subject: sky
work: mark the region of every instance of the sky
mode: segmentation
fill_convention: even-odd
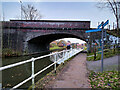
[[[82,44],[87,43],[85,41],[75,38],[62,38],[64,39],[59,39],[59,42],[61,40],[65,40],[66,42],[70,41],[72,43],[77,43]]]
[[[55,2],[55,0],[54,0],[51,2],[47,2],[49,0],[46,0],[46,2],[27,2],[22,1],[22,5],[25,5],[30,4],[35,6],[40,12],[43,17],[42,18],[42,19],[46,19],[49,20],[47,19],[54,20],[52,19],[63,20],[72,20],[87,21],[91,21],[91,26],[89,27],[93,28],[97,28],[98,24],[98,22],[100,22],[108,20],[110,21],[111,29],[112,27],[113,22],[115,22],[115,19],[111,11],[107,9],[99,9],[97,8],[98,2],[79,2],[72,0],[72,2],[67,2],[71,0],[69,0],[66,2]],[[11,2],[7,1],[9,2],[3,2],[2,5],[2,10],[3,14],[2,19],[4,15],[4,20],[14,19],[20,17],[21,13],[21,3],[19,1],[15,2]]]

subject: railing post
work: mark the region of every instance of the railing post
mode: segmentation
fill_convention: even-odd
[[[71,50],[70,57],[72,57],[72,48]]]
[[[71,50],[69,50],[69,57],[70,59],[70,54]]]
[[[34,90],[35,86],[34,73],[34,61],[35,61],[33,57],[32,59],[32,90]]]
[[[67,61],[67,51],[65,51],[65,58]]]
[[[55,61],[54,68],[56,74],[56,69],[57,57],[57,53],[55,53]]]
[[[70,48],[69,59],[71,56],[71,50]]]
[[[65,51],[63,51],[63,64],[64,66],[65,56]]]
[[[2,83],[0,83],[0,90],[2,90]]]
[[[50,55],[50,60],[52,60],[52,55]],[[50,54],[51,54],[51,53],[50,52]]]
[[[66,56],[67,58],[65,59],[68,59],[68,51],[66,51]]]
[[[69,58],[69,50],[68,52],[68,60]]]
[[[71,58],[73,55],[73,49],[71,49]]]
[[[64,52],[64,57],[65,55],[64,60],[66,60],[66,49]]]

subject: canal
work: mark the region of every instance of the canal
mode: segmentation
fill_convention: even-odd
[[[32,72],[32,68],[31,70],[32,66],[31,68],[32,63],[30,63],[32,62],[28,63],[18,66],[8,69],[2,71],[2,82],[3,82],[2,84],[3,88],[10,88],[16,85],[26,79],[31,76]],[[22,61],[28,60],[29,59],[33,57],[38,57],[42,55],[40,54],[36,54],[38,55],[25,56],[17,57],[3,58],[2,61],[3,64],[1,65],[4,66],[15,63]],[[53,62],[50,61],[50,57],[47,57],[36,61],[35,62],[35,73],[36,73]],[[52,70],[53,70],[53,67],[52,67],[48,69],[42,73],[40,75],[36,76],[35,81],[36,82],[41,78],[46,75],[46,74]],[[29,81],[21,86],[22,87],[18,87],[21,88],[25,89],[29,88],[29,85],[30,87],[32,83],[31,81],[33,80],[31,80]]]

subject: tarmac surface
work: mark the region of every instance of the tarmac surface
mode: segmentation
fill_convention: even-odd
[[[106,71],[118,70],[119,60],[119,58],[120,56],[117,55],[115,56],[104,59],[103,60],[103,70]],[[99,61],[87,61],[87,68],[90,70],[92,70],[96,72],[100,72],[101,70],[101,60],[97,60]]]
[[[90,86],[88,82],[88,72],[86,66],[86,55],[85,53],[81,53],[76,56],[70,61],[68,63],[64,68],[62,72],[58,75],[56,79],[50,83],[49,84],[47,88],[90,88]]]

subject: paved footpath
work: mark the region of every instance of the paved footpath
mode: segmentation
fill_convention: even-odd
[[[48,84],[48,88],[88,88],[90,87],[88,81],[88,72],[86,68],[86,55],[85,53],[81,53],[76,56],[70,61],[69,62],[64,68],[62,72],[59,74],[55,80],[56,81],[53,81],[49,86]]]
[[[107,71],[118,70],[118,66],[119,60],[118,60],[120,56],[116,55],[117,56],[110,57],[103,60],[104,71]],[[97,60],[99,61],[87,61],[87,67],[90,69],[88,70],[93,70],[97,72],[100,72],[101,70],[101,60]]]

